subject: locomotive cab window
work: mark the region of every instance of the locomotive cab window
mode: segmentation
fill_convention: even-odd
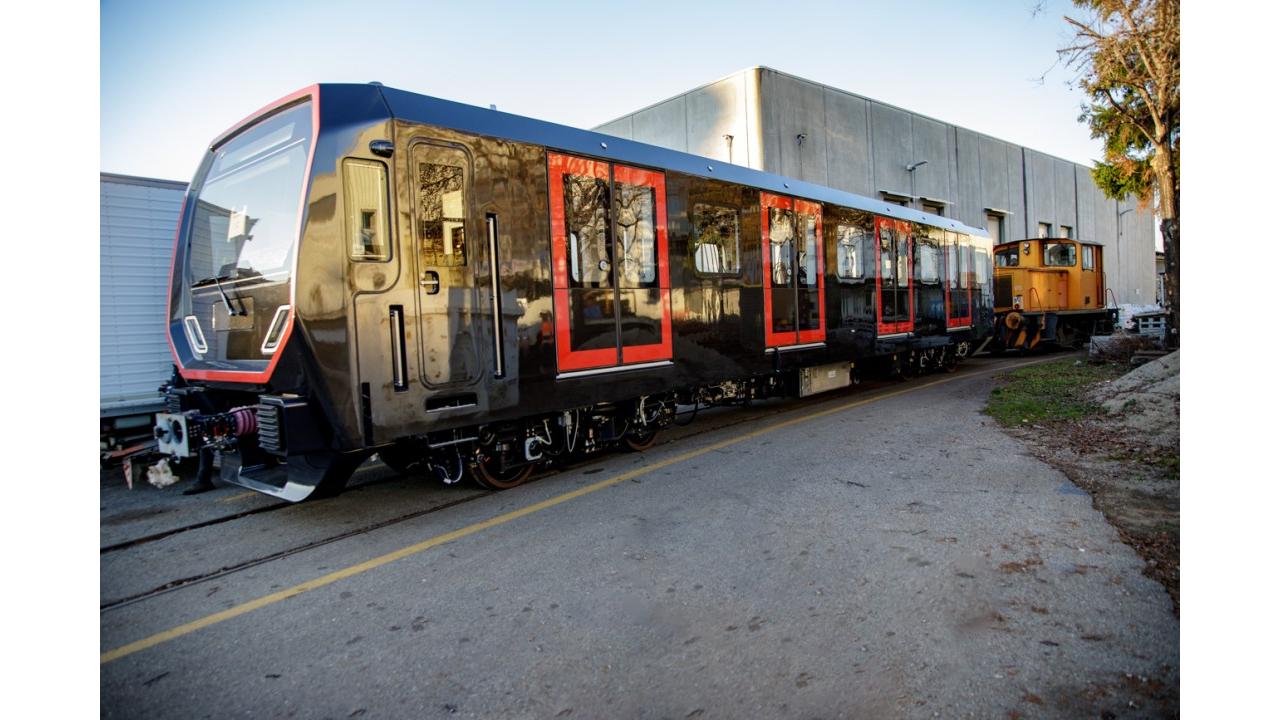
[[[693,236],[691,245],[694,256],[695,269],[699,275],[740,275],[740,255],[739,218],[737,209],[727,207],[700,203],[693,206]]]
[[[995,259],[997,267],[1017,267],[1019,264],[1019,254],[1017,245],[1013,245],[1005,248],[999,249],[995,251]]]
[[[379,162],[355,159],[346,159],[343,164],[347,234],[351,259],[358,261],[385,261],[390,259],[390,244],[388,239],[387,172],[385,166]]]
[[[1093,246],[1083,245],[1081,248],[1081,254],[1082,270],[1095,270],[1095,251]]]
[[[417,225],[419,249],[423,265],[433,267],[459,267],[466,265],[466,229],[467,217],[465,157],[460,150],[430,146],[419,146],[416,168],[418,221]],[[434,158],[456,158],[456,163],[423,162],[422,155],[429,152]]]
[[[1076,263],[1076,247],[1074,243],[1067,243],[1045,242],[1044,246],[1043,259],[1044,265],[1050,267],[1073,267]]]

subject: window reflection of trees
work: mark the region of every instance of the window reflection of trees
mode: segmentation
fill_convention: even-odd
[[[866,261],[867,250],[870,242],[870,235],[864,230],[856,226],[848,225],[839,225],[836,230],[837,250],[837,276],[844,279],[864,279],[866,274],[862,263]]]
[[[420,163],[418,199],[419,209],[419,232],[420,252],[425,265],[449,267],[465,265],[465,205],[463,193],[463,169],[456,166]]]
[[[797,220],[802,226],[804,230],[804,242],[802,248],[797,257],[798,273],[798,283],[799,287],[816,288],[818,275],[817,270],[817,255],[816,216],[802,214],[797,216]]]
[[[794,228],[794,217],[791,211],[775,208],[770,208],[770,233],[772,286],[777,287],[790,287],[792,280],[792,263]]]
[[[618,270],[620,287],[638,287],[652,283],[656,276],[655,204],[653,188],[618,182],[615,203],[621,258],[621,264]]]
[[[693,241],[695,268],[699,273],[733,275],[740,273],[739,248],[739,225],[737,209],[704,204],[695,204],[693,213],[694,229]]]
[[[571,278],[578,285],[588,287],[611,287],[611,259],[608,246],[606,205],[607,199],[607,183],[597,178],[565,174],[564,179],[565,217]]]

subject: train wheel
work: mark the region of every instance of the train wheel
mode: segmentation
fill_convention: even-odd
[[[482,449],[477,452],[475,459],[471,466],[470,473],[473,480],[482,487],[491,490],[504,490],[513,488],[526,482],[532,474],[534,469],[534,463],[529,463],[512,468],[502,469],[500,456],[496,454],[491,454]]]
[[[651,427],[643,431],[635,433],[628,433],[622,440],[624,448],[632,452],[641,452],[650,448],[656,443],[656,437],[658,433],[658,427]]]

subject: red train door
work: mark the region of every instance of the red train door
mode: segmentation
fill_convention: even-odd
[[[877,332],[880,336],[913,331],[914,301],[912,290],[912,254],[910,226],[906,221],[877,217],[875,221],[877,270],[876,279]]]
[[[761,192],[761,209],[765,343],[767,347],[780,347],[825,341],[825,299],[824,260],[821,248],[822,228],[821,204]]]
[[[966,329],[972,326],[972,294],[974,263],[974,246],[969,236],[947,231],[944,236],[946,273],[945,294],[947,325],[948,329]]]
[[[669,270],[667,256],[665,181],[662,173],[548,152],[553,271],[553,295],[558,369],[561,373],[670,360],[672,355]]]

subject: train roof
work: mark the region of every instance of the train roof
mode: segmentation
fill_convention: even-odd
[[[695,176],[741,184],[780,194],[785,194],[978,236],[989,237],[986,230],[966,225],[962,222],[824,186],[657,146],[517,115],[446,100],[371,83],[380,92],[392,116],[399,119],[533,144],[607,160],[671,170]]]
[[[1058,242],[1067,241],[1083,245],[1102,247],[1102,243],[1098,242],[1081,240],[1073,238],[1050,237],[1038,238],[1027,238],[1015,240],[1011,240],[1001,243],[996,244],[994,248],[1001,248],[1026,242],[1041,241],[1047,241]]]

